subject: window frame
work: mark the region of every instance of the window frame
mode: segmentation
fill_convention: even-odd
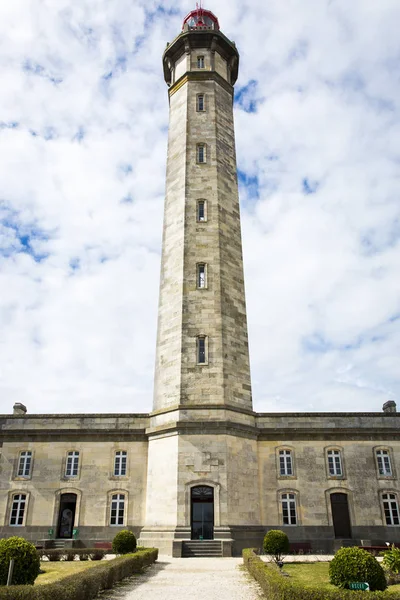
[[[114,490],[109,493],[109,519],[108,519],[110,527],[120,527],[126,525],[127,503],[127,494],[125,490]],[[121,495],[123,499],[122,502],[123,506],[122,523],[118,522],[113,523],[113,503],[116,502],[116,512],[114,517],[117,522],[120,517],[119,512],[120,511]]]
[[[295,458],[295,451],[293,447],[285,445],[286,446],[276,446],[276,467],[277,479],[290,480],[297,479],[296,467]],[[284,461],[285,473],[281,473],[281,452],[287,453],[283,455]],[[286,458],[290,457],[291,470],[291,474],[288,474],[287,464],[288,462]]]
[[[80,477],[81,454],[80,450],[70,450],[66,452],[65,461],[64,478],[69,479],[76,479]],[[71,473],[68,473],[69,467],[69,457],[72,457],[71,464]],[[74,473],[75,469],[75,460],[77,457],[76,473]]]
[[[6,525],[12,527],[24,527],[26,524],[27,513],[28,511],[29,493],[25,491],[15,490],[10,494],[9,499],[9,509],[8,514],[6,517]],[[19,520],[20,518],[21,504],[24,503],[23,509],[21,523],[11,523],[13,517],[14,503],[17,502],[17,509],[16,519]],[[24,500],[20,499],[17,501],[16,498],[18,496],[23,496]]]
[[[19,453],[18,457],[18,461],[16,466],[16,470],[15,479],[25,480],[26,479],[31,479],[32,475],[33,461],[33,454],[32,450],[24,450]],[[29,462],[29,467],[27,473],[26,470],[27,462]],[[22,464],[22,473],[20,473],[21,469]]]
[[[119,478],[123,477],[127,477],[128,473],[128,455],[127,450],[119,449],[114,451],[113,473],[113,477],[117,477]],[[118,462],[118,470],[117,467],[117,459],[119,459]],[[120,472],[123,471],[125,472]]]
[[[196,364],[200,366],[203,366],[208,365],[208,336],[201,334],[196,337]],[[200,362],[201,343],[203,342],[204,340],[204,361]]]
[[[206,144],[202,142],[196,145],[196,163],[200,165],[207,164],[207,151]],[[202,160],[199,160],[201,156]],[[202,155],[201,153],[202,150]]]
[[[202,262],[196,264],[196,288],[199,290],[203,290],[208,288],[208,274],[207,263]]]
[[[389,527],[400,527],[400,517],[399,506],[398,493],[394,490],[382,490],[380,493],[380,500],[382,515],[382,521],[384,526]],[[385,505],[386,501],[389,505],[388,508],[390,516],[390,520],[392,521],[397,519],[397,523],[392,522],[390,523],[387,522],[387,517]],[[395,503],[396,513],[397,511],[397,516],[393,516],[393,508],[392,503]],[[385,498],[385,496],[393,496],[393,498]]]
[[[381,479],[385,480],[390,479],[396,479],[396,475],[392,448],[387,446],[381,446],[373,448],[376,469],[377,479]],[[385,467],[385,461],[382,457],[383,453],[386,453],[390,469],[388,472]],[[381,470],[379,457],[381,460],[383,468]]]
[[[290,490],[286,489],[278,491],[279,515],[282,526],[295,527],[300,525],[299,506],[298,492],[295,490]],[[286,509],[287,511],[287,518],[288,522],[285,523],[284,506],[284,502],[290,503],[289,504]],[[292,509],[290,505],[293,501],[294,503],[295,522],[292,523],[293,517],[291,513]],[[289,498],[285,498],[286,495]]]
[[[345,475],[344,454],[343,448],[336,446],[330,446],[325,448],[325,455],[327,478],[329,479],[336,480],[340,480],[345,479]],[[337,466],[335,458],[335,454],[333,454],[333,458],[332,462],[334,473],[331,473],[330,463],[329,461],[330,453],[339,453],[339,460],[340,464],[341,472],[340,474],[336,473],[337,468],[335,467]]]
[[[197,55],[196,60],[197,69],[205,69],[205,55]]]
[[[207,200],[201,198],[196,201],[196,221],[199,223],[203,223],[207,222]],[[203,207],[203,218],[200,218],[200,210],[199,208],[201,204]]]
[[[199,112],[203,113],[206,112],[206,95],[203,93],[200,93],[196,94],[196,111]],[[202,103],[202,109],[200,106],[200,98]]]

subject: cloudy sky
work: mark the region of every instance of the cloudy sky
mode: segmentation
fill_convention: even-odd
[[[30,412],[143,412],[151,410],[154,364],[168,118],[167,89],[163,80],[161,58],[165,45],[179,33],[183,18],[195,5],[184,0],[13,0],[0,6],[0,412],[10,413],[14,402],[24,402]],[[398,0],[215,0],[205,5],[218,16],[222,31],[237,44],[242,59],[236,90],[235,115],[254,407],[260,411],[380,411],[383,401],[400,398],[400,7]]]

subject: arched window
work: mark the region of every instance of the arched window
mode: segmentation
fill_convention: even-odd
[[[283,525],[297,525],[298,521],[297,513],[297,509],[296,494],[293,492],[282,492],[280,498],[281,502],[282,522]]]
[[[32,451],[22,451],[19,456],[18,473],[18,477],[30,477],[31,475],[32,455]]]
[[[279,455],[280,475],[283,476],[287,475],[289,476],[293,475],[293,471],[292,454],[291,450],[284,449],[279,451]]]
[[[118,451],[115,453],[114,466],[114,475],[117,476],[125,476],[127,471],[127,452],[125,451]]]
[[[11,499],[10,523],[9,521],[10,526],[23,526],[24,522],[27,500],[27,495],[22,493],[18,493],[13,495]]]
[[[293,448],[285,446],[280,447],[276,447],[276,455],[277,477],[281,478],[296,479],[295,466],[295,453]]]
[[[111,496],[110,517],[110,525],[115,526],[124,525],[125,511],[125,495],[121,493],[116,493]]]
[[[334,478],[343,477],[344,472],[343,468],[342,451],[338,448],[330,448],[326,450],[327,468],[328,476]]]
[[[388,492],[382,494],[383,511],[385,519],[385,524],[389,526],[395,526],[400,524],[399,515],[399,511],[397,495],[394,493]]]
[[[391,457],[389,449],[382,449],[380,448],[375,450],[375,455],[378,473],[378,477],[393,477],[393,470]]]

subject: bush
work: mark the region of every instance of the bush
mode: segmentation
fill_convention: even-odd
[[[345,548],[341,548],[335,555],[329,566],[329,570],[330,580],[332,584],[343,589],[348,589],[350,582],[368,582],[371,591],[379,590],[384,591],[387,586],[385,575],[381,566],[373,556],[363,549],[356,547],[349,547]]]
[[[125,554],[135,552],[136,548],[136,538],[132,531],[126,530],[121,530],[114,538],[112,544],[112,549],[115,554]]]
[[[0,588],[0,600],[55,600],[91,600],[95,598],[101,590],[108,589],[124,578],[140,572],[144,567],[157,561],[158,549],[147,549],[136,553],[132,556],[125,556],[106,561],[89,569],[64,578],[58,582],[50,583],[33,587],[29,586],[13,586]]]
[[[392,574],[397,575],[400,573],[400,549],[392,545],[390,549],[384,552],[383,557],[383,566],[386,570]]]
[[[286,554],[289,550],[289,540],[287,535],[283,531],[279,530],[271,530],[266,533],[263,543],[263,548],[265,553],[271,556],[276,563],[281,560],[283,554]]]
[[[384,600],[389,597],[383,592],[370,592],[366,595],[364,591],[337,590],[321,589],[317,587],[306,587],[298,583],[294,582],[288,577],[283,576],[281,572],[276,565],[262,561],[250,548],[243,551],[243,558],[245,566],[249,572],[256,580],[259,584],[268,600],[366,600]],[[400,594],[390,594],[390,600],[400,600]]]
[[[14,536],[7,539],[0,540],[0,585],[6,585],[8,576],[10,559],[14,559],[14,567],[12,579],[12,584],[24,584],[32,585],[39,573],[40,567],[40,559],[34,545],[20,537]]]

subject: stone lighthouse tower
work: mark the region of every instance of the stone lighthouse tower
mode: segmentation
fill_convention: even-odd
[[[176,555],[190,542],[220,541],[223,552],[228,555],[243,528],[248,543],[250,529],[259,525],[259,504],[257,455],[252,406],[234,132],[233,117],[233,87],[237,79],[239,58],[235,44],[221,33],[217,18],[209,11],[200,8],[192,12],[184,19],[182,31],[167,47],[163,56],[164,76],[168,87],[170,108],[167,171],[153,412],[149,431],[148,477],[145,526],[141,538],[144,544],[153,543],[162,550]]]

